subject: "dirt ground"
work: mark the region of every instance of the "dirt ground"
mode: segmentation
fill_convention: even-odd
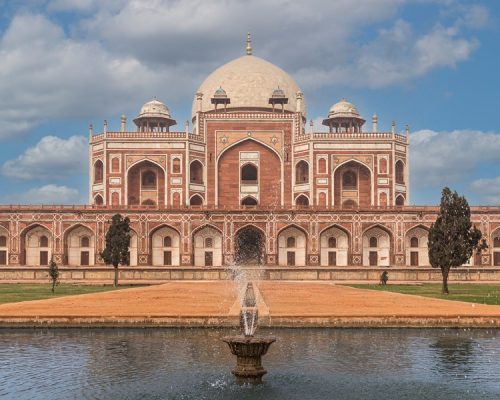
[[[265,303],[268,307],[270,316],[296,316],[313,317],[317,316],[346,317],[391,317],[395,316],[424,317],[440,317],[471,316],[478,317],[489,316],[500,317],[500,306],[495,306],[436,299],[418,296],[354,288],[325,283],[279,282],[265,281],[258,284],[259,289]]]
[[[21,318],[25,321],[43,321],[50,326],[51,319],[72,318],[97,318],[101,321],[112,321],[117,317],[126,322],[127,318],[136,321],[165,317],[178,318],[216,318],[211,323],[216,325],[218,321],[236,321],[239,309],[236,287],[232,282],[222,281],[206,281],[192,282],[178,281],[154,286],[134,288],[114,291],[0,305],[0,326],[7,326],[9,321]],[[374,318],[388,318],[392,321],[407,318],[423,321],[439,318],[482,318],[484,323],[500,325],[500,306],[493,306],[428,298],[416,296],[339,286],[326,282],[282,282],[264,281],[257,284],[257,302],[262,321],[283,318],[293,321],[310,321],[314,318],[340,318],[346,321],[351,317],[358,320],[364,318],[368,321]],[[198,322],[203,326],[204,322]]]
[[[171,316],[226,316],[237,297],[236,289],[232,282],[222,281],[212,282],[171,282],[159,285],[126,289],[116,291],[63,297],[51,299],[30,301],[0,305],[0,318],[19,316],[42,317],[46,316],[75,317],[128,317]]]

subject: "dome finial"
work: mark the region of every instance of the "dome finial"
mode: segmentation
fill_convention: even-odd
[[[251,34],[249,31],[247,34],[247,39],[246,44],[247,42],[246,49],[246,54],[248,55],[252,55],[252,45]]]

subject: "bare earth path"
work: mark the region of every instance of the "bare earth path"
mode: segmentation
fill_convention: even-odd
[[[264,281],[257,284],[256,290],[261,326],[323,326],[362,327],[415,326],[500,327],[500,306],[493,306],[428,298],[417,296],[339,286],[326,282],[292,282]],[[0,305],[0,326],[210,326],[237,326],[239,304],[235,286],[231,281],[173,282],[166,284],[107,292]]]

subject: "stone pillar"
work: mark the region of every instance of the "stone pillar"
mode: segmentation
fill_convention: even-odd
[[[126,117],[127,116],[123,115],[121,117],[121,125],[120,130],[121,132],[125,132],[126,130]]]

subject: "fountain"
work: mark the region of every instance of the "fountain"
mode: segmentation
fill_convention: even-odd
[[[256,305],[256,301],[255,294],[252,283],[248,283],[243,296],[240,312],[240,327],[242,334],[237,336],[227,336],[222,339],[229,347],[233,355],[237,355],[237,363],[235,368],[232,372],[240,383],[261,383],[263,375],[267,373],[266,369],[262,366],[261,357],[266,354],[270,346],[276,339],[273,337],[254,336],[257,328],[258,318],[258,309]]]

